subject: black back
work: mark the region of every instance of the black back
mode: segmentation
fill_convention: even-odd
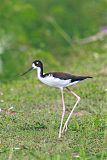
[[[68,73],[58,72],[50,72],[43,75],[43,77],[45,77],[51,75],[56,78],[58,78],[64,80],[69,80],[70,78],[71,82],[85,80],[83,79],[89,78],[93,78],[89,76],[78,76],[72,75]]]

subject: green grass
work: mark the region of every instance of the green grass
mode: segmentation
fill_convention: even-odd
[[[94,45],[76,46],[72,46],[72,52],[74,53],[73,57],[71,54],[63,61],[63,65],[59,67],[59,70],[67,71],[80,74],[86,74],[91,75],[95,78],[84,81],[80,83],[76,86],[71,89],[81,96],[81,100],[75,111],[78,113],[77,116],[74,114],[69,123],[68,131],[58,140],[58,132],[59,128],[62,109],[61,102],[61,95],[59,90],[54,88],[50,88],[44,85],[37,81],[35,77],[35,73],[32,73],[22,78],[22,77],[16,80],[1,84],[0,95],[0,108],[6,110],[0,113],[0,159],[5,160],[9,159],[20,160],[31,160],[35,159],[44,160],[66,160],[70,159],[77,160],[103,160],[107,158],[107,116],[107,110],[106,106],[107,102],[106,98],[107,94],[106,89],[106,72],[105,68],[106,62],[106,55],[105,51],[97,53],[97,59],[93,50],[98,47],[98,44],[92,44]],[[76,99],[68,94],[65,94],[66,114],[66,119]],[[7,112],[8,108],[13,107],[11,106],[15,107],[9,112]],[[103,47],[100,43],[100,46],[103,50]],[[84,53],[87,52],[87,55]]]

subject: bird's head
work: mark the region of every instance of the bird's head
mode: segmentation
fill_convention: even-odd
[[[32,65],[32,69],[42,68],[42,62],[40,60],[36,60],[34,61],[33,61]]]
[[[41,61],[40,60],[36,60],[32,62],[32,67],[30,68],[25,72],[20,75],[21,76],[22,76],[29,72],[33,69],[36,69],[41,68],[42,70],[43,65]]]

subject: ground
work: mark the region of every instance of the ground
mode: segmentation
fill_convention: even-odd
[[[9,159],[20,160],[31,160],[35,159],[42,160],[66,160],[70,159],[85,160],[103,160],[107,158],[107,108],[106,106],[107,102],[106,98],[107,94],[106,81],[107,72],[106,67],[106,58],[107,60],[106,51],[104,45],[100,45],[102,50],[100,52],[95,50],[100,44],[89,45],[91,44],[83,46],[76,46],[72,47],[72,53],[68,55],[58,69],[58,70],[67,72],[72,73],[78,75],[86,75],[93,76],[93,79],[88,79],[81,82],[75,86],[70,88],[80,96],[81,100],[74,112],[74,113],[69,123],[68,130],[59,140],[58,136],[58,132],[60,123],[62,108],[61,103],[61,95],[60,90],[46,86],[42,84],[36,79],[35,72],[31,73],[24,77],[20,77],[5,83],[1,83],[0,92],[0,106],[1,110],[0,115],[0,159],[5,160]],[[65,119],[66,119],[76,99],[65,91],[64,95],[65,97],[66,110],[66,114]],[[49,67],[47,71],[51,71]]]

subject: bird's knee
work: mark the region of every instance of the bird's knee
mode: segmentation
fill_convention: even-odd
[[[78,103],[81,99],[78,95]]]

